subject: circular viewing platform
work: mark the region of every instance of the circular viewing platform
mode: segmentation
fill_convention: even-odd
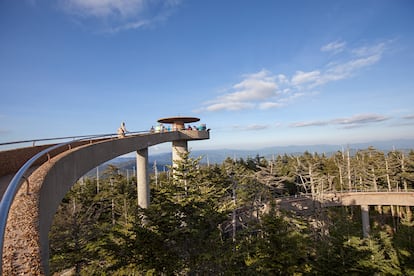
[[[191,123],[200,121],[200,119],[196,117],[190,117],[178,116],[176,117],[162,118],[158,120],[159,123],[168,124],[172,124],[172,128],[175,130],[184,130],[185,128],[185,124],[187,123]]]

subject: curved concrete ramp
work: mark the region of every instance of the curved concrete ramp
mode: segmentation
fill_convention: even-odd
[[[149,147],[160,143],[184,140],[196,140],[209,139],[209,131],[175,131],[170,132],[129,136],[124,138],[99,141],[92,144],[81,146],[64,152],[46,162],[33,172],[29,178],[30,188],[30,194],[26,195],[26,188],[24,184],[12,204],[8,219],[4,241],[3,270],[3,275],[38,275],[49,274],[48,264],[49,260],[49,245],[48,234],[56,211],[61,201],[67,192],[79,178],[92,169],[101,164],[122,155]]]
[[[389,192],[356,192],[334,193],[328,193],[295,197],[280,198],[275,201],[282,209],[304,215],[311,215],[316,208],[339,206],[353,206],[355,205],[360,206],[361,210],[362,226],[363,237],[365,238],[369,237],[370,232],[369,211],[369,205],[376,205],[407,206],[414,206],[414,192],[387,191]],[[411,212],[408,207],[407,215],[411,218]]]
[[[316,205],[320,207],[349,206],[365,206],[363,205],[371,206],[380,205],[385,206],[389,205],[400,206],[414,206],[414,192],[355,192],[333,193],[325,193],[322,195],[319,194],[313,197],[311,195],[305,196],[280,198],[275,201],[282,209],[295,212],[302,213],[307,211],[312,212]]]
[[[414,192],[348,192],[350,193],[333,194],[335,193],[324,194],[323,199],[323,203],[328,204],[348,206],[355,205],[384,205],[407,206],[414,206]]]

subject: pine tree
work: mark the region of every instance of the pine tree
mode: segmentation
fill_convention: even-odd
[[[75,267],[76,275],[79,275],[81,270],[90,260],[95,258],[97,253],[93,248],[92,244],[100,240],[100,236],[103,225],[101,221],[107,211],[106,205],[101,202],[96,194],[95,185],[92,181],[87,180],[82,183],[77,183],[65,197],[57,212],[49,235],[50,241],[51,259],[50,261],[51,271],[58,271],[66,268]]]
[[[306,235],[299,226],[302,222],[277,215],[274,209],[268,213],[262,216],[260,223],[253,225],[242,233],[243,238],[240,243],[240,249],[239,257],[245,259],[245,271],[240,274],[249,275],[257,274],[264,275],[301,275],[299,274],[310,272],[311,268],[308,254],[311,249]]]

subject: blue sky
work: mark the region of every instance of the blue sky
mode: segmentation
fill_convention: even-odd
[[[211,129],[211,140],[191,143],[191,149],[217,149],[221,148],[250,149],[281,145],[342,144],[393,139],[414,139],[414,2],[410,0],[353,0],[323,1],[287,0],[283,1],[213,0],[206,1],[186,0],[0,0],[0,142],[29,139],[116,132],[120,122],[125,121],[128,131],[148,130],[159,118],[173,116],[196,116]]]

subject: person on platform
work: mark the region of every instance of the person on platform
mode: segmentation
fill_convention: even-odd
[[[118,138],[124,138],[126,133],[127,132],[126,127],[124,122],[122,122],[120,127],[119,127],[117,132],[118,136]]]

